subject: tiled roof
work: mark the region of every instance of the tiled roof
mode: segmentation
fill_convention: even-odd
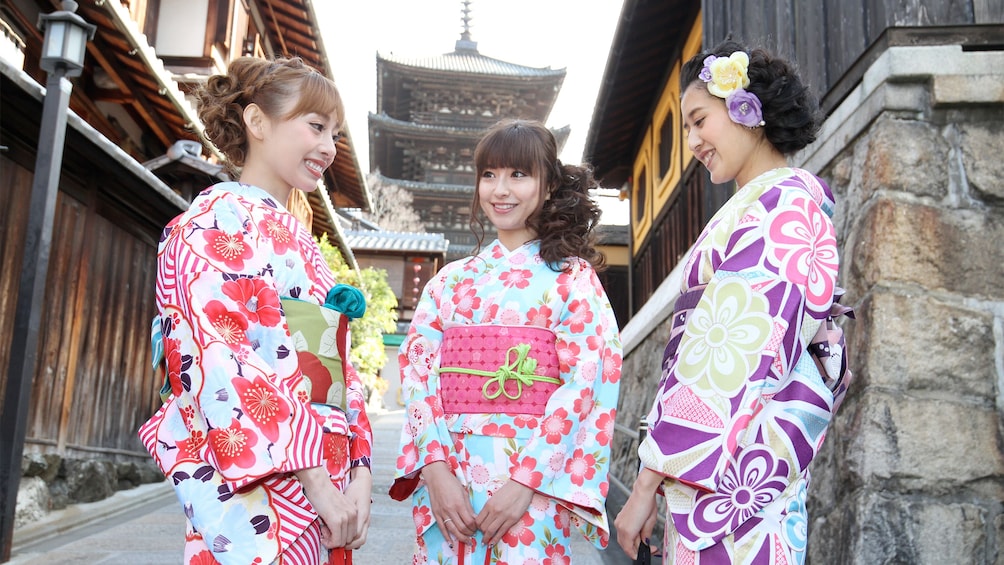
[[[414,191],[431,192],[442,192],[468,194],[472,194],[475,187],[471,185],[441,184],[390,178],[380,174],[376,174],[377,179],[384,184],[391,184]]]
[[[565,68],[559,69],[530,67],[507,62],[481,55],[478,51],[471,49],[459,49],[453,52],[437,56],[419,57],[399,57],[392,54],[385,54],[377,53],[378,61],[384,61],[401,65],[447,72],[504,76],[531,77],[563,77],[566,73]]]
[[[354,252],[369,251],[392,251],[438,253],[445,253],[449,245],[443,233],[411,233],[384,231],[345,231],[346,241]]]

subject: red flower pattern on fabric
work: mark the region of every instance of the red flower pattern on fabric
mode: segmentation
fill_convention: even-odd
[[[591,324],[593,319],[593,314],[589,307],[588,301],[582,300],[573,300],[569,305],[570,316],[567,321],[568,326],[570,331],[575,334],[579,334],[583,332],[587,324]]]
[[[481,300],[474,286],[474,280],[469,278],[459,282],[454,288],[454,294],[452,300],[458,314],[468,318],[472,316],[474,310],[480,308]]]
[[[241,272],[244,268],[244,262],[254,256],[253,248],[245,241],[243,233],[239,232],[230,234],[218,229],[211,229],[203,230],[203,237],[207,243],[205,250],[212,260],[222,262],[230,272]]]
[[[225,470],[233,466],[244,468],[252,467],[256,461],[255,453],[251,448],[257,444],[258,438],[254,431],[241,426],[240,422],[235,418],[227,428],[216,428],[209,431],[209,439],[221,470]]]
[[[218,563],[212,555],[212,553],[208,550],[204,550],[191,556],[187,565],[215,565]]]
[[[533,524],[533,519],[530,515],[525,515],[502,536],[502,541],[511,547],[515,547],[521,544],[528,546],[535,541],[536,536],[530,526]]]
[[[409,472],[415,469],[419,456],[417,447],[411,443],[404,446],[402,453],[397,459],[397,467],[401,469],[407,469]]]
[[[550,544],[545,547],[545,553],[546,557],[543,562],[543,565],[570,565],[571,563],[570,556],[566,554],[566,550],[564,546],[556,544]]]
[[[275,216],[269,215],[262,220],[258,224],[259,229],[267,238],[271,240],[276,254],[282,255],[290,251],[297,251],[299,247],[293,233],[282,223]]]
[[[573,454],[571,459],[567,460],[565,471],[570,474],[571,481],[578,486],[582,486],[585,480],[592,479],[595,474],[596,458],[590,453],[586,453],[581,449],[576,449]]]
[[[483,435],[497,437],[513,438],[516,437],[516,430],[507,424],[500,425],[493,423],[483,426]]]
[[[564,408],[559,408],[554,412],[545,418],[541,425],[545,440],[550,444],[560,444],[564,437],[568,435],[572,427],[572,422],[568,417],[568,411]]]
[[[515,480],[531,488],[537,489],[542,484],[543,478],[543,473],[536,470],[537,462],[535,458],[527,456],[522,458],[518,462],[510,471],[511,477]],[[514,453],[510,460],[515,459],[517,454]]]
[[[530,308],[527,313],[528,325],[532,325],[547,328],[551,327],[551,319],[553,315],[552,309],[546,305],[541,305],[540,308]]]
[[[500,275],[500,278],[503,282],[505,287],[514,287],[518,289],[523,289],[529,286],[532,275],[531,271],[524,269],[512,269],[512,270],[504,272]]]
[[[427,507],[413,507],[413,519],[416,525],[417,529],[421,530],[429,526],[432,522],[431,508]]]
[[[279,440],[279,423],[288,420],[291,414],[291,408],[281,394],[276,390],[274,386],[263,378],[259,376],[252,381],[238,377],[232,380],[233,384],[237,391],[241,405],[246,415],[258,425],[263,435],[273,443]]]
[[[229,310],[226,305],[217,300],[210,300],[205,307],[205,314],[213,328],[228,346],[235,350],[241,345],[250,345],[245,334],[248,327],[248,320],[243,314]]]
[[[273,288],[260,279],[242,278],[236,280],[223,282],[222,292],[237,303],[241,313],[245,315],[250,323],[259,323],[268,327],[276,327],[281,321],[282,317],[280,300]]]
[[[581,350],[580,346],[576,343],[572,342],[563,342],[559,340],[556,346],[559,358],[559,367],[562,372],[570,372],[573,367],[577,365]]]
[[[611,411],[602,413],[597,420],[597,426],[600,430],[595,437],[597,441],[602,447],[610,444],[613,435],[615,420],[615,411]]]

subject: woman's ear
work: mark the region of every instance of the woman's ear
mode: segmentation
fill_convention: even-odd
[[[243,120],[249,135],[259,140],[263,139],[264,135],[264,122],[266,117],[260,107],[253,103],[246,106],[243,111]]]

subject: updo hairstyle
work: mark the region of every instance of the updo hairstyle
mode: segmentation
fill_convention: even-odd
[[[758,97],[762,105],[765,137],[781,154],[790,155],[805,147],[816,139],[822,118],[816,98],[802,82],[793,65],[783,58],[777,57],[762,49],[749,49],[736,41],[726,40],[710,50],[697,54],[682,66],[680,84],[682,93],[694,83],[705,86],[699,75],[704,65],[705,58],[709,56],[727,57],[738,50],[749,54],[748,76],[750,83],[745,89]]]
[[[252,103],[257,104],[269,118],[283,120],[309,113],[334,116],[339,125],[343,120],[344,112],[340,95],[334,83],[298,58],[282,58],[271,61],[252,57],[242,57],[232,61],[226,74],[212,76],[194,93],[199,104],[198,114],[205,126],[206,135],[228,159],[232,173],[243,166],[247,157],[248,143],[243,116],[244,109]]]

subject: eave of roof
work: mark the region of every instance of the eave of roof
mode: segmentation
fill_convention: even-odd
[[[443,233],[415,233],[384,231],[358,231],[346,230],[345,235],[348,243],[355,252],[366,251],[385,251],[445,254],[450,244]]]
[[[690,29],[700,9],[700,2],[695,0],[669,0],[658,2],[639,0],[625,0],[607,61],[585,145],[583,159],[593,165],[595,173],[605,187],[619,187],[628,177],[638,148],[645,131],[644,125],[650,116],[668,77],[671,61],[678,57]]]
[[[422,57],[407,57],[377,53],[377,61],[378,65],[382,62],[403,66],[449,73],[472,74],[528,78],[533,77],[556,78],[563,79],[566,73],[565,68],[555,69],[548,67],[531,67],[520,65],[481,55],[477,50],[469,49],[460,49],[443,55]]]

